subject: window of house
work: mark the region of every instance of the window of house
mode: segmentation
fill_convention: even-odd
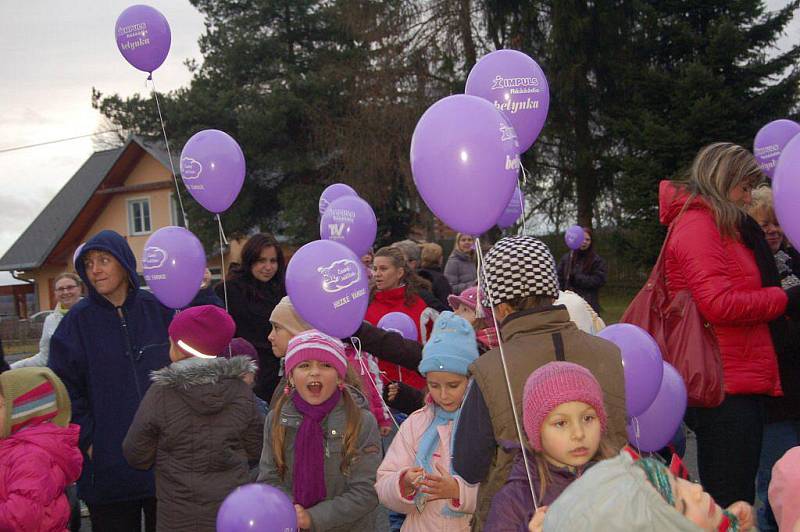
[[[151,225],[150,206],[148,197],[147,198],[128,200],[128,213],[129,235],[137,235],[146,234],[151,232]]]
[[[176,194],[173,191],[170,195],[170,205],[171,225],[175,226],[186,227],[186,224],[184,220]]]

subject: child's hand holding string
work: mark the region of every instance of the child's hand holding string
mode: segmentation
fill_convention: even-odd
[[[729,512],[736,516],[739,522],[739,530],[744,531],[750,531],[755,525],[753,517],[753,509],[751,505],[743,501],[737,501],[727,508]]]
[[[460,496],[460,491],[458,483],[448,470],[443,467],[439,464],[434,465],[441,475],[427,474],[421,483],[423,493],[428,495],[429,500],[444,499],[448,499],[459,500]]]
[[[387,402],[391,402],[395,400],[398,394],[399,390],[399,386],[397,383],[393,382],[388,385]]]
[[[401,491],[403,496],[407,498],[413,498],[419,484],[425,473],[423,467],[413,467],[405,471],[401,478]]]
[[[540,506],[536,511],[529,523],[528,528],[529,532],[542,532],[545,517],[548,506]]]
[[[294,505],[296,512],[298,529],[311,529],[311,520],[310,516],[306,510],[299,503]]]

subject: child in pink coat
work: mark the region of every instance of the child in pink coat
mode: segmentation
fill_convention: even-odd
[[[470,521],[476,506],[478,485],[470,485],[453,473],[451,461],[451,439],[468,383],[468,367],[478,356],[474,329],[466,320],[448,311],[441,314],[435,324],[431,338],[425,346],[419,372],[426,378],[429,395],[426,406],[410,415],[401,426],[377,472],[376,490],[382,504],[390,509],[407,515],[401,530],[410,532],[435,530],[466,531],[470,529]]]
[[[65,386],[50,369],[43,367],[27,367],[4,372],[0,377],[0,531],[66,531],[70,516],[70,507],[64,489],[77,480],[81,473],[82,456],[78,447],[79,427],[69,423],[71,415],[70,401]]]

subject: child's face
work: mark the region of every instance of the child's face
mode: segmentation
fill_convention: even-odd
[[[448,372],[439,372],[431,371],[426,374],[427,386],[432,399],[439,407],[448,412],[453,412],[459,409],[462,403],[467,388],[468,380],[466,376]]]
[[[272,330],[268,336],[268,340],[272,346],[273,353],[276,357],[281,358],[285,356],[287,350],[288,342],[292,339],[293,335],[286,329],[279,324],[272,322]]]
[[[471,324],[475,324],[474,323],[476,319],[475,310],[470,308],[466,305],[460,304],[456,310],[455,309],[455,314],[463,318]]]
[[[601,425],[594,408],[585,403],[577,401],[560,404],[546,418],[541,429],[541,435],[543,454],[548,461],[558,467],[578,467],[584,465],[594,457],[598,450],[601,438]]]
[[[289,378],[290,383],[295,387],[302,398],[311,405],[317,405],[322,403],[332,396],[341,380],[335,368],[328,363],[315,360],[307,360],[294,367]]]
[[[670,473],[670,482],[672,486],[675,503],[675,508],[691,521],[703,529],[716,531],[723,518],[722,510],[710,495],[704,491],[702,486],[674,476]]]
[[[255,374],[251,373],[246,373],[241,376],[243,381],[251,387],[253,387],[255,382]]]

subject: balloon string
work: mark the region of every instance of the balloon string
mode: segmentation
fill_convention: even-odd
[[[526,222],[526,218],[524,193],[530,174],[520,161],[520,166],[522,170],[522,185],[520,188],[520,204],[522,215],[522,223],[518,231],[518,235],[524,234],[524,231]]]
[[[538,500],[536,496],[534,485],[531,475],[527,453],[525,449],[523,434],[510,380],[507,364],[503,347],[503,343],[495,312],[491,312],[492,318],[497,335],[499,351],[508,393],[511,405],[517,433],[522,450],[522,455],[534,507],[534,513],[539,507]],[[481,248],[479,244],[479,239],[476,239],[476,247],[478,254],[478,264],[479,272],[484,269],[484,263]],[[495,304],[490,287],[486,286],[487,281],[484,277],[484,283],[486,290],[486,296],[491,307],[494,308]],[[485,270],[483,274],[485,277]]]
[[[223,290],[224,296],[224,300],[226,312],[229,312],[228,303],[227,289],[226,282],[226,276],[224,256],[224,245],[227,244],[227,240],[224,237],[224,232],[222,227],[221,220],[219,213],[217,213],[216,216],[218,222],[220,242],[220,252],[222,275]]]
[[[183,221],[184,227],[188,229],[189,225],[182,201],[180,190],[175,170],[173,161],[171,156],[171,152],[166,132],[162,114],[155,84],[151,73],[148,79],[152,84],[152,90],[157,107],[158,113],[169,161],[172,174],[176,189],[176,193]]]

